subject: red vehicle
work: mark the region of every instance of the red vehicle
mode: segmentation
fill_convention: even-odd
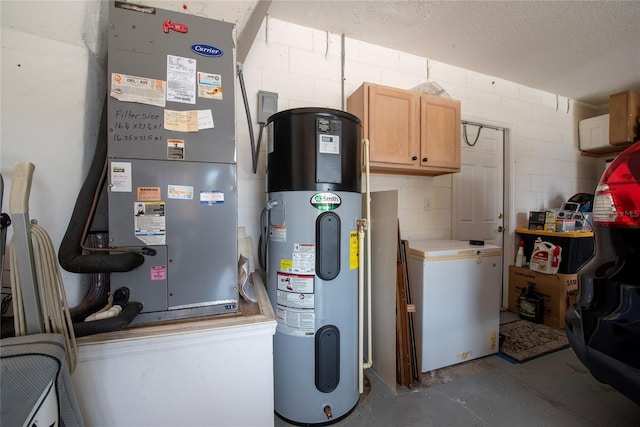
[[[578,270],[579,291],[576,305],[566,312],[567,335],[572,349],[596,379],[610,385],[640,406],[640,140],[636,142],[613,161],[605,171],[596,190],[593,207],[593,220],[595,244],[594,256]]]

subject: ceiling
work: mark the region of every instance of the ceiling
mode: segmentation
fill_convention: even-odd
[[[399,50],[561,95],[593,105],[606,105],[610,94],[629,89],[640,91],[640,2],[604,1],[414,1],[275,1],[271,5],[269,13],[275,18],[337,33],[345,33],[348,37]]]
[[[607,106],[609,94],[631,89],[640,92],[640,1],[504,1],[348,0],[288,0],[254,1],[247,0],[198,2],[199,1],[140,1],[145,4],[154,3],[161,7],[174,3],[173,7],[236,23],[241,36],[246,27],[255,27],[255,22],[261,22],[267,10],[271,17],[409,53],[547,91],[595,106]]]

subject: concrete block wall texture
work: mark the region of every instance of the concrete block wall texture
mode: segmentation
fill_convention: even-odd
[[[528,211],[557,206],[577,192],[593,192],[598,180],[599,160],[581,156],[578,147],[577,123],[580,119],[599,114],[594,107],[578,103],[568,98],[470,70],[463,69],[425,58],[366,43],[346,37],[344,87],[345,99],[364,81],[409,89],[427,81],[427,66],[429,66],[429,78],[443,87],[451,97],[462,101],[462,119],[502,126],[509,129],[508,153],[512,177],[505,177],[512,187],[513,227],[526,226]],[[258,89],[279,92],[279,110],[312,106],[342,109],[340,64],[341,36],[269,18],[265,19],[244,65],[252,116],[256,114]],[[372,174],[370,191],[399,190],[399,218],[403,238],[451,238],[452,176],[448,175],[436,177],[422,177]],[[243,108],[238,104],[238,142],[239,186],[244,193],[250,185],[261,189],[249,192],[262,198],[239,199],[239,224],[246,226],[248,235],[258,236],[257,219],[265,200],[264,170],[259,170],[257,175],[250,174],[250,164],[248,134]],[[266,160],[266,137],[260,155],[262,168]],[[431,198],[431,210],[424,211],[424,198]]]
[[[77,196],[90,164],[97,139],[100,117],[106,91],[106,47],[97,28],[106,28],[106,2],[62,2],[1,2],[2,42],[0,67],[1,107],[0,142],[0,168],[5,184],[2,212],[10,212],[9,199],[14,162],[25,161],[33,163],[35,167],[29,204],[30,219],[37,221],[50,235],[56,249],[66,230]],[[86,293],[88,286],[86,277],[61,270],[70,306],[77,304]],[[13,233],[9,227],[8,238]],[[3,285],[9,283],[3,279]]]
[[[28,160],[36,165],[30,208],[31,216],[48,230],[55,246],[59,246],[93,153],[106,86],[106,44],[103,38],[107,15],[105,2],[81,2],[74,8],[64,7],[65,3],[2,2],[2,60],[1,64],[2,110],[0,161],[6,189],[2,210],[7,211],[11,175],[15,160]],[[430,60],[430,79],[440,84],[452,97],[462,101],[462,118],[503,125],[511,130],[514,196],[512,208],[518,215],[518,225],[524,225],[527,211],[555,205],[579,191],[593,191],[597,179],[596,160],[579,156],[576,121],[602,112],[544,91]],[[266,18],[244,64],[244,73],[256,137],[259,129],[256,123],[258,90],[274,91],[279,94],[279,110],[312,106],[341,109],[343,104],[341,73],[342,40],[340,35]],[[394,189],[399,190],[399,214],[404,238],[449,238],[451,231],[451,176],[419,177],[372,175],[372,191]],[[344,94],[348,96],[364,81],[409,89],[426,81],[428,59],[346,38]],[[259,216],[266,199],[265,169],[267,138],[264,134],[257,174],[252,174],[247,122],[242,101],[238,95],[236,123],[238,160],[239,225],[243,226],[256,247],[259,235]],[[82,276],[62,271],[70,304],[78,303],[86,291]],[[424,197],[431,198],[431,211],[423,211]],[[66,22],[64,31],[58,31],[55,22]]]

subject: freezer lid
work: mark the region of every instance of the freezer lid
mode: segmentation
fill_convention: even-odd
[[[454,257],[459,258],[483,256],[499,256],[502,252],[502,248],[497,245],[486,243],[482,246],[470,245],[469,241],[451,240],[419,240],[413,241],[409,240],[409,254],[411,258],[423,260]]]

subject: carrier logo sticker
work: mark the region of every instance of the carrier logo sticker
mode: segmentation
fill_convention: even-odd
[[[223,55],[223,51],[220,49],[214,46],[203,44],[195,44],[191,46],[191,50],[195,53],[203,56],[210,57],[219,57]]]
[[[333,210],[337,208],[341,205],[341,199],[337,194],[326,192],[314,194],[310,200],[311,205],[315,208],[319,210],[325,211],[329,211]]]

